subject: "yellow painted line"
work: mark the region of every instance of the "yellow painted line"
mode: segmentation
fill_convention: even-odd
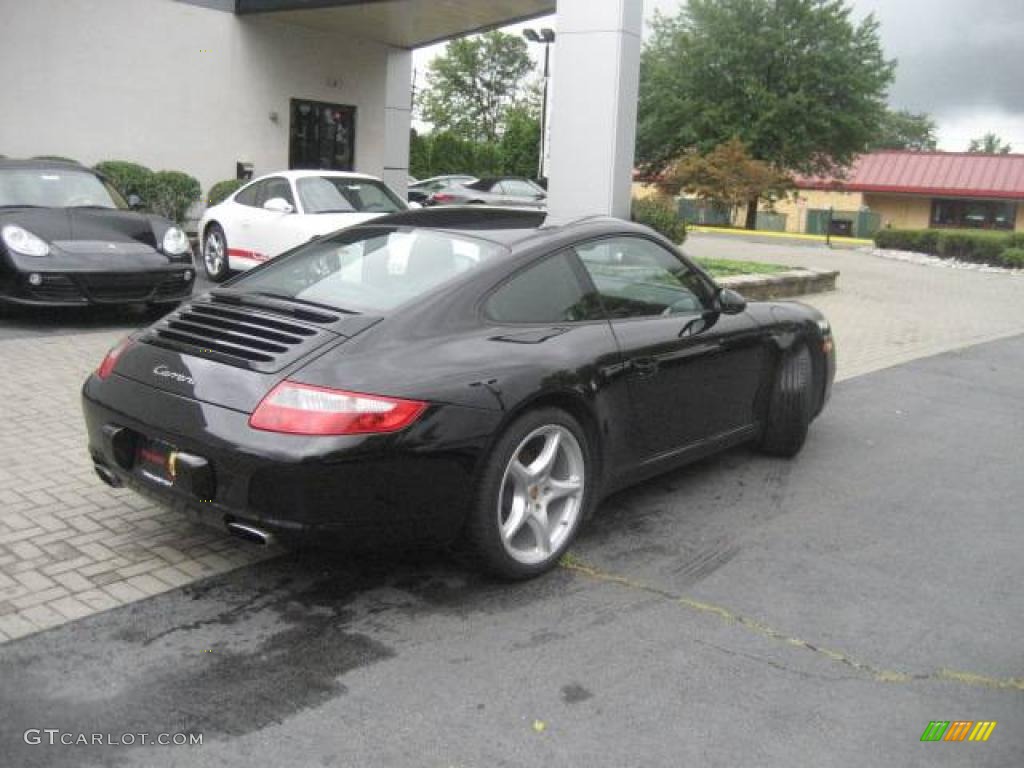
[[[752,230],[710,227],[695,225],[688,225],[686,231],[691,232],[730,235],[737,236],[750,236],[813,241],[825,243],[827,236],[802,233],[795,233],[761,230]],[[873,245],[874,241],[870,239],[858,238],[851,238],[832,236],[832,242],[836,244]]]
[[[902,683],[931,680],[949,682],[975,687],[1024,691],[1024,678],[1001,678],[944,668],[925,674],[913,674],[885,669],[857,659],[839,651],[821,647],[773,628],[755,619],[735,613],[724,607],[700,601],[627,577],[607,572],[583,562],[568,554],[560,563],[563,568],[594,580],[658,596],[694,611],[715,616],[727,623],[735,624],[763,637],[807,650],[815,654],[858,671],[881,683]]]

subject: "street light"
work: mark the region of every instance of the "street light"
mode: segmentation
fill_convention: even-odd
[[[541,126],[540,135],[540,152],[537,175],[538,180],[544,178],[547,123],[548,99],[548,89],[550,77],[550,45],[555,42],[556,36],[555,31],[549,28],[543,28],[539,31],[532,29],[524,29],[523,34],[528,41],[544,45],[545,52],[544,59],[544,81]]]

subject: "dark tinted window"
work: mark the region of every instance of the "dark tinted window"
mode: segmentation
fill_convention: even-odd
[[[497,191],[498,184],[498,180],[491,178],[482,178],[474,182],[463,185],[468,188],[480,191]]]
[[[312,242],[238,278],[231,286],[236,291],[271,294],[346,310],[375,313],[389,310],[405,302],[423,295],[494,258],[504,253],[504,249],[493,243],[427,229],[400,230],[381,228],[357,228],[340,232],[328,239]]]
[[[702,279],[674,254],[652,241],[635,237],[619,237],[595,241],[575,248],[597,288],[606,311],[612,318],[623,318],[698,313],[703,311],[707,297],[707,289]]]
[[[587,294],[573,266],[572,257],[569,253],[560,253],[528,268],[514,277],[493,293],[487,302],[485,312],[488,318],[498,322],[521,323],[557,323],[598,319],[601,315],[596,296]]]
[[[234,199],[236,203],[254,207],[258,205],[257,198],[261,183],[257,182],[249,185],[238,192]]]

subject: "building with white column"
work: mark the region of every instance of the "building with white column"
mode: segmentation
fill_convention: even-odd
[[[128,160],[159,170],[180,170],[199,178],[204,190],[250,166],[255,175],[291,168],[328,168],[359,171],[382,177],[401,193],[408,179],[411,114],[411,50],[443,40],[557,12],[556,81],[551,106],[551,207],[554,214],[613,213],[627,216],[635,122],[641,0],[513,0],[86,0],[35,0],[8,5],[0,25],[0,104],[0,156],[62,155],[89,165],[105,160]]]

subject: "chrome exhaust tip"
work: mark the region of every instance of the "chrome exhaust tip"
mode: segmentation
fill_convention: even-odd
[[[226,524],[228,532],[237,537],[255,544],[265,547],[272,545],[275,540],[273,535],[266,531],[253,526],[232,521]]]
[[[94,469],[101,480],[109,486],[116,489],[123,487],[123,483],[111,470],[99,463],[94,463]]]

